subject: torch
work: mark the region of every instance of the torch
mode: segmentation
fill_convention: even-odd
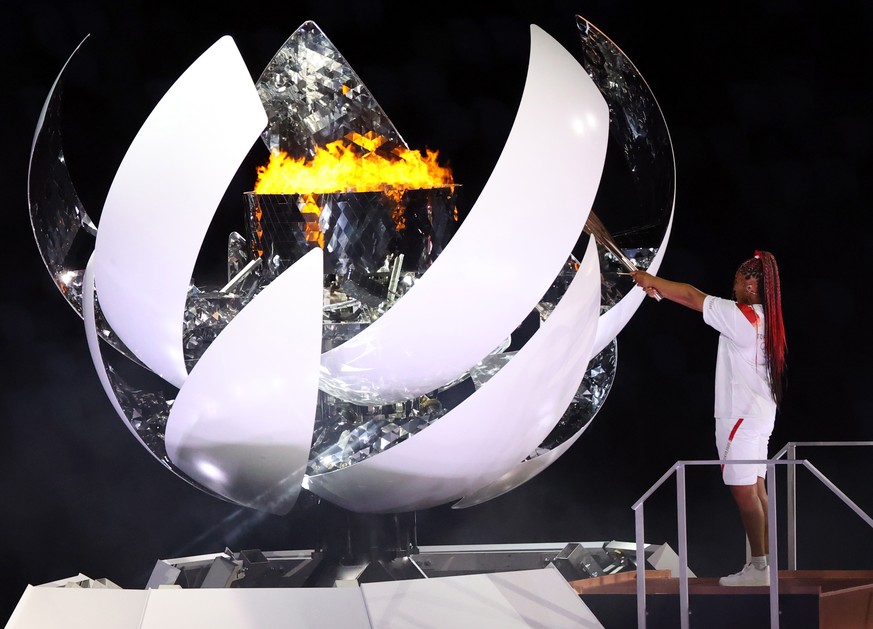
[[[593,237],[597,243],[603,246],[615,255],[618,259],[630,272],[637,271],[638,269],[631,259],[628,258],[615,242],[610,233],[596,214],[591,210],[584,227],[584,231]],[[656,290],[653,295],[656,300],[659,301],[663,298]]]

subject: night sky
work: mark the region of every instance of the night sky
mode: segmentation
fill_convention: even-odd
[[[255,79],[289,34],[307,20],[314,20],[348,60],[410,146],[435,148],[450,161],[469,208],[487,180],[511,126],[524,83],[531,23],[539,25],[574,54],[578,53],[577,13],[595,24],[632,59],[657,98],[671,132],[677,175],[674,227],[659,275],[694,284],[707,293],[728,296],[735,267],[759,248],[774,252],[780,265],[789,352],[788,385],[770,451],[793,442],[873,440],[873,422],[868,401],[870,334],[866,313],[866,266],[873,252],[870,204],[873,162],[873,5],[863,0],[699,3],[681,10],[632,0],[507,2],[495,13],[464,3],[339,2],[245,3],[196,10],[184,2],[35,1],[2,3],[3,148],[0,178],[6,199],[0,336],[4,363],[0,408],[5,454],[0,460],[0,496],[3,506],[0,616],[7,619],[26,586],[82,574],[142,588],[156,560],[231,550],[313,548],[317,523],[307,508],[279,517],[240,508],[200,492],[162,467],[133,437],[115,414],[94,372],[81,320],[56,290],[37,251],[28,217],[27,168],[35,125],[49,88],[72,50],[90,33],[69,74],[64,94],[64,147],[70,172],[85,209],[96,218],[125,149],[153,107],[178,76],[219,37],[232,35]],[[712,438],[712,382],[717,336],[694,311],[647,299],[618,337],[619,364],[608,400],[580,441],[544,473],[507,495],[464,511],[441,507],[417,512],[419,545],[633,540],[633,503],[678,460],[716,459]],[[800,471],[800,568],[873,568],[872,531]],[[744,552],[740,521],[714,468],[689,470],[689,566],[701,577],[737,570]],[[870,514],[873,498],[865,477],[866,448],[801,449],[801,453]],[[675,485],[671,480],[656,494],[647,513],[647,542],[676,544]],[[255,178],[244,166],[230,187],[223,206],[238,203]],[[552,224],[532,212],[531,237],[547,237]],[[216,224],[215,232],[226,238],[228,226]],[[519,195],[536,195],[519,181]]]

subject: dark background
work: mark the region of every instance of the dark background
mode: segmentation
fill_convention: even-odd
[[[64,89],[64,153],[85,209],[97,218],[114,172],[141,123],[174,80],[221,35],[233,36],[255,79],[278,48],[303,21],[314,19],[353,67],[412,148],[437,148],[451,163],[469,206],[484,185],[508,135],[525,80],[530,23],[542,27],[574,54],[579,52],[574,16],[580,14],[604,31],[635,63],[659,101],[672,135],[678,180],[674,228],[660,274],[727,297],[736,265],[760,248],[774,252],[780,264],[789,348],[789,386],[770,446],[774,452],[790,441],[872,440],[873,426],[868,404],[870,332],[865,317],[873,155],[872,77],[873,5],[863,0],[700,3],[682,8],[633,0],[508,2],[489,12],[468,3],[321,2],[213,4],[94,0],[82,2],[4,2],[0,11],[3,89],[2,188],[5,197],[1,323],[3,383],[0,395],[2,533],[1,616],[7,618],[25,587],[82,573],[127,587],[143,587],[156,560],[231,550],[313,548],[317,524],[306,510],[280,518],[242,509],[200,493],[166,470],[139,446],[115,414],[93,370],[81,321],[57,292],[40,259],[28,219],[25,178],[33,132],[44,98],[66,59],[88,33]],[[678,460],[717,458],[712,443],[712,378],[717,337],[693,311],[647,299],[619,337],[619,361],[614,385],[605,405],[581,439],[547,471],[511,493],[466,511],[442,507],[418,512],[418,544],[634,540],[633,503]],[[800,471],[799,558],[803,568],[873,568],[870,528]],[[689,468],[689,566],[700,576],[715,576],[739,568],[744,541],[738,518],[714,468]],[[867,512],[873,511],[865,447],[800,450]],[[675,484],[671,479],[648,503],[646,541],[676,546]],[[254,172],[243,169],[225,199],[231,205],[253,184]],[[548,237],[548,221],[532,216],[532,237]],[[519,194],[536,195],[520,181]]]

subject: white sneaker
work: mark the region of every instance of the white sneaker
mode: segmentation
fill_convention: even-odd
[[[723,586],[770,586],[770,571],[768,566],[762,569],[755,568],[750,562],[739,572],[719,579],[719,584]]]

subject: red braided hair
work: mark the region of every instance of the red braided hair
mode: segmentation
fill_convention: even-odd
[[[755,278],[758,282],[759,291],[763,291],[762,300],[765,322],[765,349],[768,359],[769,377],[772,395],[778,407],[781,402],[785,378],[787,346],[782,314],[780,277],[776,260],[772,253],[765,251],[756,251],[754,257],[747,260],[740,265],[738,272],[747,278]]]

